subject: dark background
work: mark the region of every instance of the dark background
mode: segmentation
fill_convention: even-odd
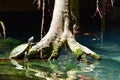
[[[6,27],[7,37],[11,37],[20,38],[28,39],[29,37],[34,36],[35,36],[37,41],[38,40],[40,39],[40,34],[41,16],[41,10],[38,10],[36,5],[34,5],[32,4],[33,0],[0,0],[0,21],[3,21]],[[95,1],[97,0],[80,0],[80,18],[81,22],[80,23],[83,28],[82,27],[83,32],[99,32],[100,30],[101,19],[100,18],[98,14],[93,18],[91,17],[94,15],[96,8]],[[114,7],[109,14],[106,15],[106,30],[112,29],[113,26],[118,28],[119,27],[120,19],[120,2],[119,0],[115,0],[114,5]],[[51,19],[49,12],[46,11],[45,25],[46,33],[49,28],[50,23]]]

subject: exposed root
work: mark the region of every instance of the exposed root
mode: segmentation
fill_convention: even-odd
[[[45,19],[44,21],[45,17],[45,0],[43,0],[42,7],[42,17],[41,30],[41,40],[43,36],[44,23]],[[41,49],[40,55],[41,59],[42,57],[43,52],[42,54],[43,50]]]
[[[29,54],[32,54],[32,52],[38,52],[42,49],[46,48],[46,46],[49,50],[48,52],[46,49],[46,53],[44,52],[43,51],[43,55],[46,55],[49,61],[50,60],[53,58],[57,58],[59,56],[61,48],[62,48],[64,44],[67,44],[73,53],[74,56],[78,59],[80,59],[82,55],[90,55],[95,59],[100,59],[100,56],[91,50],[86,47],[82,45],[77,42],[76,41],[73,34],[72,35],[73,24],[71,24],[71,17],[70,8],[66,6],[71,6],[68,4],[70,3],[64,0],[61,1],[62,0],[58,0],[57,2],[56,0],[56,4],[54,12],[53,19],[51,23],[51,26],[49,31],[43,39],[30,49]],[[63,6],[62,2],[65,3]],[[61,2],[62,5],[59,5],[60,3]],[[60,10],[58,11],[58,6]],[[59,16],[58,13],[58,12],[59,12]],[[56,16],[57,14],[57,18]]]
[[[41,0],[34,0],[33,3],[33,4],[37,3],[37,8],[40,9],[41,4]]]
[[[71,5],[70,4],[68,0],[55,0],[55,6],[53,14],[54,14],[53,17],[50,28],[47,34],[42,38],[40,42],[39,42],[35,45],[29,50],[28,55],[29,58],[34,58],[37,54],[40,60],[41,59],[40,56],[40,50],[43,50],[42,57],[42,59],[46,60],[57,59],[59,56],[61,48],[65,47],[64,46],[64,45],[68,45],[71,50],[73,54],[77,59],[81,59],[81,57],[82,57],[86,58],[87,55],[89,55],[93,57],[95,59],[101,59],[101,57],[97,54],[91,50],[84,46],[80,44],[76,41],[74,36],[72,32],[73,30],[72,31],[73,27],[73,24],[71,24],[71,16],[70,7],[67,7]],[[85,57],[84,56],[85,54]]]
[[[0,22],[0,27],[2,27],[2,32],[0,32],[0,38],[6,38],[6,29],[4,24],[1,20]]]
[[[96,54],[95,52],[84,46],[77,42],[76,41],[73,37],[69,37],[71,38],[68,38],[67,42],[68,40],[68,44],[71,50],[77,59],[80,59],[83,54],[89,55],[95,59],[97,60],[101,59],[100,55]]]

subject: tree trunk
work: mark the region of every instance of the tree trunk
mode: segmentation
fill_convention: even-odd
[[[23,50],[23,53],[22,53],[18,51],[20,53],[16,53],[16,49],[17,51],[16,47],[11,54],[10,58],[15,58],[15,59],[21,56],[21,55],[25,57],[25,58],[28,57],[29,59],[33,59],[37,58],[45,60],[56,59],[58,58],[61,50],[61,48],[65,47],[67,45],[71,50],[73,54],[78,60],[82,58],[84,58],[86,61],[86,55],[90,55],[94,58],[96,59],[100,59],[101,57],[97,54],[91,50],[86,47],[82,45],[77,42],[76,41],[74,35],[72,31],[73,31],[73,25],[79,25],[79,4],[75,4],[80,2],[78,1],[80,0],[55,0],[55,4],[53,14],[53,16],[49,31],[48,32],[38,43],[35,44],[37,45],[32,46],[32,49],[30,45],[26,46],[25,50]],[[23,54],[24,52],[25,56]],[[21,48],[20,46],[19,48]],[[27,51],[27,55],[26,53]],[[20,55],[17,55],[18,54]]]
[[[29,50],[28,55],[29,58],[35,57],[35,55],[39,55],[39,58],[42,59],[49,59],[47,60],[53,59],[55,58],[56,60],[59,56],[61,48],[65,47],[65,45],[68,45],[71,50],[73,54],[78,59],[79,59],[83,56],[81,55],[90,55],[94,58],[96,59],[100,59],[100,56],[86,47],[82,45],[77,42],[76,41],[72,31],[73,31],[72,28],[73,30],[73,25],[75,24],[78,24],[77,21],[75,21],[76,23],[73,24],[72,21],[72,19],[73,17],[77,19],[79,16],[79,12],[77,10],[79,6],[78,7],[77,5],[75,9],[75,4],[74,2],[78,2],[80,0],[55,0],[55,4],[53,14],[53,16],[50,28],[47,34],[42,38],[40,42],[39,42]],[[41,53],[40,54],[41,50],[40,52],[41,48],[43,52]],[[73,9],[75,10],[73,13]]]

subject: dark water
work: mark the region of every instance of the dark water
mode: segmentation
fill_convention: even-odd
[[[8,60],[1,59],[0,62],[0,80],[23,80],[21,79],[28,80],[69,80],[79,80],[81,79],[77,76],[83,75],[81,76],[85,76],[88,78],[92,80],[120,80],[120,39],[119,34],[120,36],[120,30],[116,29],[110,29],[112,30],[108,30],[104,35],[103,43],[101,44],[100,42],[102,41],[98,40],[95,36],[79,36],[77,39],[80,43],[86,46],[102,56],[102,60],[98,61],[93,59],[89,57],[88,59],[94,64],[90,65],[87,65],[87,64],[76,60],[74,56],[69,51],[65,52],[63,49],[61,52],[61,54],[58,60],[52,61],[47,61],[47,62],[36,60],[25,62],[22,61]],[[0,56],[0,58],[7,58],[9,55],[9,53],[12,48],[8,50],[8,48],[7,49],[2,48],[0,51],[1,51]],[[17,43],[15,43],[14,42],[14,46],[11,47],[13,47],[17,45]],[[6,54],[1,54],[3,53],[8,53]],[[18,43],[22,43],[23,42],[18,42]],[[13,45],[12,42],[11,45]],[[6,46],[8,47],[10,46]]]

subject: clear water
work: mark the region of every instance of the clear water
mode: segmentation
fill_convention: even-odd
[[[0,62],[0,80],[23,80],[21,79],[28,80],[57,80],[61,79],[66,80],[68,79],[73,80],[80,80],[79,75],[82,75],[93,79],[90,80],[120,80],[120,36],[119,38],[120,32],[117,30],[110,32],[105,33],[104,38],[102,46],[99,39],[98,41],[94,36],[81,36],[76,39],[82,44],[85,45],[94,51],[102,56],[102,60],[98,61],[93,59],[89,57],[87,58],[94,64],[90,65],[87,65],[87,64],[76,60],[74,56],[69,51],[65,52],[63,49],[61,52],[61,54],[58,60],[45,62],[43,61],[36,60],[25,62],[22,61],[8,60],[1,59]]]

